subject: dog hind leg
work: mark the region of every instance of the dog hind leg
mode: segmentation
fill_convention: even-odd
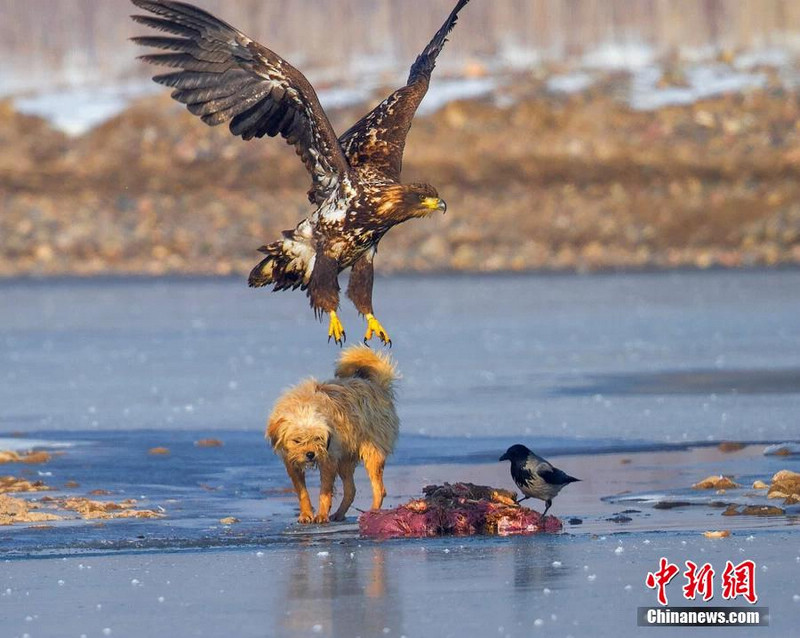
[[[354,473],[356,465],[356,461],[341,462],[338,472],[343,484],[343,495],[342,500],[337,510],[331,518],[331,520],[338,521],[344,520],[347,512],[355,498],[356,490],[354,479]]]
[[[383,481],[383,475],[386,458],[383,453],[370,445],[367,449],[362,448],[362,456],[367,473],[371,483],[373,495],[372,509],[377,510],[381,509],[386,492]]]
[[[304,524],[311,523],[314,516],[313,510],[305,481],[305,473],[303,469],[287,463],[286,466],[287,472],[293,483],[294,489],[299,499],[300,513],[298,520],[299,523]]]

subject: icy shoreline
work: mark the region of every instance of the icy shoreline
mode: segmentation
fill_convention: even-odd
[[[561,466],[578,468],[589,480],[572,492],[561,495],[554,510],[566,523],[564,533],[511,538],[463,537],[375,542],[358,538],[353,516],[344,524],[305,527],[294,524],[294,495],[263,489],[286,481],[278,464],[268,460],[251,468],[239,453],[242,446],[229,431],[223,448],[198,451],[198,455],[229,451],[223,466],[203,478],[205,487],[181,487],[163,501],[168,516],[158,521],[108,521],[101,526],[77,523],[46,528],[1,527],[0,607],[10,636],[37,635],[138,636],[168,633],[177,638],[235,632],[237,636],[354,636],[372,627],[376,634],[428,635],[434,627],[443,635],[530,635],[531,627],[576,636],[634,635],[637,606],[656,605],[655,593],[646,587],[645,578],[663,556],[681,567],[685,559],[712,564],[719,574],[727,561],[755,561],[759,602],[770,609],[770,627],[764,635],[784,636],[791,632],[798,602],[797,571],[800,559],[795,517],[721,517],[719,508],[699,505],[655,511],[631,495],[617,504],[597,497],[636,485],[642,495],[669,494],[676,484],[720,467],[758,475],[776,460],[748,447],[732,455],[712,448],[671,451],[559,457]],[[106,482],[111,469],[122,483],[108,484],[115,492],[146,494],[147,501],[157,501],[170,480],[163,467],[173,464],[172,476],[190,484],[204,476],[197,460],[185,457],[189,450],[174,440],[171,457],[152,460],[163,469],[132,472],[125,459],[135,450],[118,448],[91,470],[98,485]],[[501,482],[508,469],[497,463],[404,465],[402,444],[398,459],[387,466],[388,505],[425,481],[459,476]],[[704,530],[729,529],[729,538],[705,539]],[[217,519],[220,513],[235,514],[239,522],[223,526]],[[678,578],[669,590],[670,602],[682,600]],[[481,607],[479,616],[464,618],[463,605]],[[64,457],[51,466],[55,476],[65,476]],[[365,477],[356,472],[359,493],[369,492]],[[276,482],[266,480],[272,466]]]

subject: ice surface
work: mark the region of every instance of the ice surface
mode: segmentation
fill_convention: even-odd
[[[47,531],[21,524],[1,529],[6,556],[26,557],[109,551],[166,551],[238,546],[271,546],[302,541],[311,536],[353,538],[359,533],[355,521],[359,510],[369,507],[371,491],[363,468],[356,471],[357,496],[347,525],[296,526],[297,503],[283,465],[264,440],[262,431],[131,431],[64,432],[77,445],[47,462],[44,483],[52,490],[19,496],[33,499],[84,496],[102,500],[137,499],[136,508],[161,510],[166,518],[112,520],[99,527],[78,519],[50,523]],[[708,475],[733,474],[737,482],[748,487],[755,479],[766,480],[786,465],[785,457],[765,456],[760,445],[749,446],[730,455],[713,446],[653,445],[637,447],[635,443],[565,439],[536,440],[536,451],[558,460],[558,465],[583,480],[560,494],[549,513],[559,516],[569,534],[597,534],[663,531],[704,531],[710,526],[741,531],[792,529],[798,515],[771,517],[723,517],[718,502],[754,505],[768,504],[765,493],[744,488],[729,491],[724,495],[691,489],[691,485]],[[437,438],[403,434],[386,468],[387,498],[383,504],[388,510],[420,496],[425,485],[462,481],[515,490],[507,465],[497,460],[511,440],[505,437]],[[198,447],[195,442],[212,434],[225,444],[216,448]],[[314,503],[319,483],[318,473],[310,470],[308,480]],[[28,466],[8,463],[2,471],[13,475]],[[155,446],[166,447],[170,454],[155,456],[147,452]],[[682,503],[676,508],[653,508],[659,502]],[[223,525],[221,518],[236,517],[237,523]],[[541,513],[542,503],[531,502],[530,507]],[[92,496],[99,489],[104,495]]]
[[[638,533],[626,536],[623,556],[613,554],[618,542],[612,537],[553,535],[508,539],[457,539],[370,543],[324,539],[293,547],[274,547],[258,555],[253,548],[186,553],[113,553],[90,557],[6,562],[0,572],[0,587],[12,589],[0,597],[6,636],[97,636],[107,627],[115,638],[214,636],[251,638],[323,635],[331,638],[361,636],[530,636],[535,635],[589,637],[648,636],[653,630],[636,628],[636,607],[657,605],[654,592],[643,584],[648,571],[654,571],[663,555],[683,569],[685,559],[701,564],[708,562],[720,573],[728,560],[756,559],[759,604],[770,608],[770,628],[759,629],[757,636],[791,636],[797,627],[796,562],[786,560],[782,534],[762,534],[757,545],[735,537],[714,541],[687,534],[660,534],[649,546]],[[670,602],[679,605],[684,578],[678,577],[666,587]],[[686,628],[664,628],[655,632],[660,636],[687,636]],[[692,627],[691,636],[719,636],[721,630]],[[713,604],[742,603],[721,600],[719,590]],[[142,587],[130,587],[132,577],[142,580]],[[68,590],[57,586],[58,578],[66,581]],[[78,563],[86,563],[93,569],[78,570]],[[550,567],[554,557],[564,566]],[[317,556],[322,547],[329,555]]]
[[[800,398],[800,272],[729,271],[587,276],[471,276],[378,278],[375,293],[376,312],[394,339],[393,353],[403,375],[397,399],[404,432],[440,436],[507,436],[537,441],[543,437],[620,439],[673,442],[737,439],[776,442],[796,439]],[[326,344],[325,329],[313,317],[302,294],[255,292],[238,279],[180,280],[131,280],[0,282],[0,356],[10,364],[0,369],[0,426],[5,431],[151,429],[259,430],[280,390],[309,375],[330,376],[339,349]],[[364,324],[346,303],[341,314],[349,334],[358,335]]]
[[[18,526],[0,528],[0,609],[5,635],[142,635],[198,636],[511,635],[610,636],[650,634],[636,628],[636,607],[656,603],[643,581],[659,560],[709,562],[720,572],[727,560],[753,559],[757,566],[759,603],[770,607],[771,623],[764,636],[790,636],[796,620],[799,553],[796,517],[724,516],[708,502],[719,495],[698,495],[698,505],[656,511],[652,501],[687,497],[690,485],[710,474],[733,473],[743,486],[791,465],[793,457],[765,455],[763,443],[725,454],[714,445],[688,446],[691,441],[732,439],[796,443],[800,395],[800,272],[789,270],[577,276],[465,276],[378,278],[375,307],[396,343],[392,351],[404,376],[397,395],[403,434],[386,469],[387,508],[418,494],[425,483],[464,480],[514,489],[506,465],[495,460],[510,442],[525,442],[583,481],[560,495],[550,512],[564,520],[566,533],[520,539],[456,539],[373,543],[357,538],[351,524],[306,533],[294,524],[297,506],[284,470],[262,437],[265,414],[283,388],[310,374],[328,376],[337,355],[301,294],[252,292],[238,279],[3,281],[0,290],[0,429],[3,448],[73,444],[41,468],[55,495],[109,488],[115,500],[134,496],[145,507],[164,507],[165,519],[57,523],[49,529]],[[362,468],[358,468],[356,507],[369,506],[369,488]],[[359,334],[359,318],[346,306],[342,317],[350,332]],[[711,540],[701,536],[707,529],[731,529],[731,538]],[[212,436],[223,441],[222,448],[199,448],[193,442]],[[146,454],[157,445],[171,449],[167,457]],[[717,636],[720,631],[692,628],[692,636]],[[686,629],[662,629],[658,635],[686,636]],[[678,580],[669,597],[681,600]],[[225,515],[242,522],[222,526]]]
[[[68,441],[63,441],[47,440],[31,438],[20,438],[0,436],[0,450],[20,452],[38,449],[55,450],[74,447],[75,443]]]

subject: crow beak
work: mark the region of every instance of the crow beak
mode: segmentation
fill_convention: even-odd
[[[499,459],[499,461],[510,460],[508,456],[504,453]]]

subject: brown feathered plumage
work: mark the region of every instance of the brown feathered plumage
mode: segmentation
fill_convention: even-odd
[[[467,0],[459,0],[450,15],[412,65],[406,85],[393,93],[338,139],[312,87],[303,74],[273,52],[207,12],[189,4],[166,0],[131,0],[136,6],[153,14],[132,16],[135,21],[171,35],[136,37],[134,42],[165,51],[141,57],[148,62],[178,70],[153,77],[155,81],[174,88],[172,97],[187,105],[188,110],[212,126],[228,122],[232,133],[245,139],[280,135],[294,147],[312,178],[308,198],[318,208],[294,229],[283,232],[283,237],[258,249],[267,256],[250,272],[249,285],[256,287],[272,285],[274,290],[306,289],[315,312],[330,314],[329,335],[340,345],[346,335],[336,314],[339,303],[338,273],[352,266],[347,295],[368,322],[365,341],[376,335],[385,343],[391,343],[385,330],[374,317],[372,304],[373,260],[378,242],[391,226],[447,208],[433,187],[426,184],[400,184],[404,143],[417,108],[426,93],[436,59]]]

